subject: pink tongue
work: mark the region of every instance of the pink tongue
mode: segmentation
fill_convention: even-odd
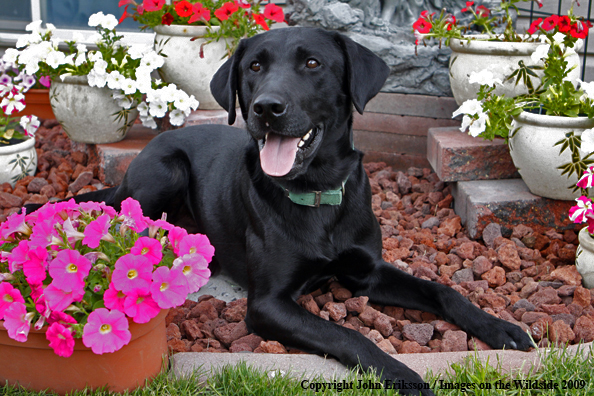
[[[260,159],[262,168],[265,173],[271,176],[285,176],[291,169],[295,160],[295,156],[298,149],[297,145],[301,138],[293,138],[279,135],[272,132],[268,134],[264,147],[260,152]]]

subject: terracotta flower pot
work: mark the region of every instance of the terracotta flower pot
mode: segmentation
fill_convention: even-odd
[[[49,94],[49,89],[31,89],[25,93],[25,99],[26,107],[18,116],[30,115],[34,115],[39,118],[46,119],[54,119],[56,118],[54,114],[50,103]]]
[[[21,343],[9,338],[1,320],[0,323],[0,384],[18,384],[30,390],[39,391],[47,389],[63,394],[88,387],[94,389],[106,386],[110,391],[119,392],[144,386],[147,381],[159,374],[167,359],[167,350],[165,320],[168,310],[162,310],[159,315],[146,324],[137,324],[130,321],[130,329],[132,336],[130,343],[118,351],[101,355],[97,355],[83,345],[81,340],[77,338],[74,353],[67,359],[55,354],[45,335],[45,328],[39,331],[31,330],[27,342]]]

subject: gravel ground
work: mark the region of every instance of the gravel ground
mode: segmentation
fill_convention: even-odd
[[[451,206],[450,186],[444,183],[429,169],[410,168],[406,172],[396,171],[382,163],[369,163],[364,166],[370,178],[373,194],[372,205],[382,229],[385,260],[412,275],[444,284],[457,290],[479,308],[497,317],[517,324],[531,333],[541,347],[554,343],[571,343],[594,341],[594,291],[581,287],[581,278],[573,264],[578,243],[576,230],[560,233],[553,229],[541,234],[524,225],[516,226],[509,238],[502,237],[498,224],[488,225],[480,240],[471,240]],[[487,345],[432,314],[419,311],[371,304],[365,296],[356,297],[336,282],[330,282],[323,288],[299,298],[298,303],[311,313],[362,333],[388,353],[411,353],[491,349]],[[84,153],[72,151],[69,140],[54,120],[46,120],[37,133],[38,173],[19,182],[13,190],[8,184],[2,185],[0,196],[0,221],[26,203],[42,203],[105,187],[97,179],[99,166],[98,161]],[[167,318],[168,343],[172,351],[303,353],[274,341],[268,341],[248,332],[245,325],[246,300],[242,299],[227,303],[209,296],[201,296],[198,302],[188,301],[181,307],[171,310]]]

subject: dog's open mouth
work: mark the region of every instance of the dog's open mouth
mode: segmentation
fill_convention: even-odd
[[[321,139],[321,128],[314,127],[301,137],[297,137],[285,136],[274,132],[270,132],[266,134],[265,138],[259,141],[260,151],[260,160],[263,171],[270,176],[281,177],[287,175],[295,166],[300,164],[307,157],[308,153],[312,152],[318,144]]]

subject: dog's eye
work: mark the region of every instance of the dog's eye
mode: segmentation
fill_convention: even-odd
[[[260,66],[259,62],[252,62],[250,66],[251,70],[255,72],[259,72],[261,68],[261,64]]]
[[[306,65],[308,68],[313,69],[319,67],[320,65],[318,61],[314,59],[308,59]]]

